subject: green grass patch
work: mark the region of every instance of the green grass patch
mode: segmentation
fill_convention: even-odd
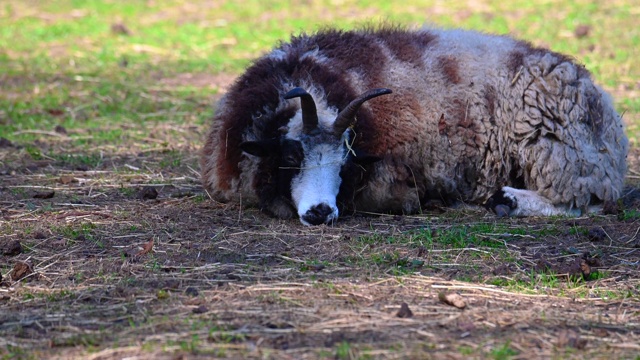
[[[499,360],[505,360],[510,359],[518,355],[519,351],[516,350],[511,347],[509,341],[501,346],[495,348],[490,351],[490,355],[492,359]]]
[[[396,252],[390,253],[387,252],[383,253],[373,253],[370,257],[370,261],[377,266],[385,268],[389,268],[388,272],[392,275],[399,276],[413,273],[420,270],[424,266],[425,262],[424,260],[402,256]]]
[[[104,247],[104,245],[100,239],[94,235],[94,231],[97,226],[90,222],[84,222],[80,224],[57,226],[52,226],[51,229],[54,233],[57,233],[61,235],[66,238],[69,244],[74,244],[78,242],[87,242],[91,243],[100,248]]]
[[[335,353],[335,358],[341,360],[348,360],[352,358],[352,349],[350,344],[346,341],[343,341],[337,345]]]
[[[640,219],[640,210],[636,209],[626,209],[619,215],[619,219],[623,221],[632,221]]]
[[[100,154],[92,153],[85,154],[53,154],[52,158],[60,162],[62,166],[81,167],[91,169],[96,168],[102,164],[103,159]]]
[[[492,248],[503,248],[505,243],[514,238],[524,236],[535,239],[557,233],[556,229],[551,225],[547,227],[529,228],[521,226],[511,226],[498,223],[476,223],[471,225],[459,224],[446,226],[436,225],[411,232],[393,235],[386,235],[378,233],[359,237],[358,242],[365,244],[403,244],[418,247],[430,248],[435,244],[452,248],[462,248],[473,246]]]
[[[471,10],[465,1],[452,1],[441,7],[432,0],[416,0],[402,5],[380,0],[320,1],[300,4],[273,0],[214,4],[203,1],[184,2],[172,0],[148,2],[116,3],[95,0],[82,2],[64,0],[53,3],[7,0],[0,8],[0,80],[3,84],[0,94],[0,134],[12,141],[28,143],[42,136],[29,131],[52,131],[57,125],[76,130],[68,135],[75,141],[85,140],[88,146],[117,141],[127,132],[114,130],[120,123],[147,123],[150,119],[179,121],[195,120],[201,123],[210,118],[211,97],[220,91],[222,85],[214,78],[219,74],[238,74],[254,59],[294,33],[312,32],[327,26],[349,29],[384,22],[416,28],[424,25],[467,28],[502,34],[511,34],[574,56],[594,73],[596,80],[611,89],[629,89],[617,98],[619,111],[627,111],[625,118],[635,123],[640,109],[640,101],[631,94],[640,75],[640,67],[634,62],[640,45],[640,30],[635,23],[638,8],[631,2],[605,4],[573,0],[562,3],[518,0],[514,2],[488,1],[480,8]],[[586,36],[575,36],[575,29],[585,25],[589,30]],[[193,80],[173,81],[185,74],[194,74]],[[212,77],[204,85],[196,80],[204,74]]]

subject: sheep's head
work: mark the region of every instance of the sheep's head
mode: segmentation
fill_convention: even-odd
[[[355,121],[357,112],[363,103],[375,97],[391,93],[389,89],[374,89],[366,92],[354,100],[340,112],[328,128],[319,124],[319,120],[315,102],[312,96],[302,88],[294,88],[283,97],[287,99],[300,98],[302,123],[301,131],[290,131],[278,139],[244,142],[240,145],[242,150],[249,154],[262,157],[271,156],[279,156],[278,187],[287,191],[290,199],[302,223],[306,225],[316,225],[333,222],[338,218],[339,212],[336,200],[342,183],[341,173],[344,167],[351,163],[365,164],[380,160],[376,157],[362,154],[351,146],[354,137],[351,128]]]

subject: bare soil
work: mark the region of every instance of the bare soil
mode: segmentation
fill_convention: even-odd
[[[202,358],[271,358],[275,359],[350,358],[636,358],[640,352],[640,205],[637,188],[638,150],[631,153],[629,183],[624,199],[608,213],[581,218],[500,219],[480,208],[437,209],[415,216],[360,214],[345,216],[333,226],[303,227],[298,221],[276,220],[242,204],[220,204],[209,199],[200,186],[197,174],[197,152],[204,129],[190,125],[171,125],[185,138],[177,139],[159,127],[148,141],[169,142],[170,146],[144,150],[133,143],[102,149],[98,166],[46,157],[34,161],[25,148],[5,142],[0,143],[0,351],[2,358],[116,359],[125,358],[173,359]],[[64,136],[45,135],[36,145],[44,154],[69,152]],[[450,234],[460,233],[455,243]]]

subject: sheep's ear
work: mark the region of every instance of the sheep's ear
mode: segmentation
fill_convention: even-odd
[[[382,158],[378,156],[369,154],[364,152],[360,150],[355,150],[354,148],[355,156],[353,159],[354,163],[361,165],[369,165],[382,160]]]
[[[259,157],[266,157],[277,153],[279,149],[279,141],[275,140],[262,140],[260,141],[248,141],[240,143],[240,149],[246,153]]]

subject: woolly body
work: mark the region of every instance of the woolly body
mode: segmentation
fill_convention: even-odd
[[[350,148],[380,157],[381,161],[361,166],[350,166],[349,160],[341,162],[338,202],[343,209],[379,212],[408,213],[419,211],[422,204],[433,199],[450,203],[458,201],[482,204],[502,188],[507,198],[519,198],[519,189],[540,200],[528,208],[514,209],[512,215],[547,215],[585,209],[592,202],[617,200],[622,189],[628,146],[620,116],[614,110],[611,98],[593,83],[587,70],[566,56],[507,37],[460,30],[426,29],[412,32],[390,27],[355,31],[324,30],[316,34],[294,37],[258,60],[238,79],[219,103],[201,158],[202,177],[205,188],[216,200],[225,201],[241,198],[281,218],[295,217],[295,203],[292,199],[291,182],[298,174],[281,171],[285,149],[276,156],[257,157],[243,153],[239,145],[245,141],[272,139],[300,140],[302,124],[300,102],[282,98],[293,87],[302,87],[311,94],[318,108],[319,128],[327,132],[339,111],[360,94],[372,88],[389,87],[394,93],[370,100],[361,107],[349,138]],[[340,141],[332,138],[333,146],[340,146]]]

